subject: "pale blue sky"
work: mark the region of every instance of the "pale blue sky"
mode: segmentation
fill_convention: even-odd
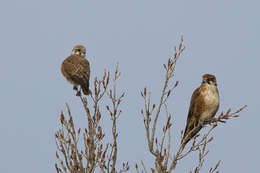
[[[173,128],[179,132],[185,125],[190,96],[195,88],[200,85],[202,73],[213,73],[217,77],[221,100],[220,111],[230,108],[234,110],[247,103],[249,107],[241,113],[241,117],[218,127],[214,133],[215,139],[209,146],[210,152],[205,163],[206,167],[202,172],[208,172],[208,167],[214,165],[218,160],[222,160],[219,172],[255,172],[259,171],[260,140],[258,123],[260,119],[258,115],[260,81],[259,58],[260,3],[256,0],[214,0],[180,1],[168,0],[161,1],[149,0],[134,0],[128,1],[120,0],[100,1],[78,0],[47,0],[43,1],[27,0],[9,0],[0,2],[0,35],[1,63],[0,120],[0,172],[10,173],[17,172],[29,173],[34,172],[40,173],[55,172],[54,165],[56,161],[55,155],[56,147],[54,139],[54,135],[59,123],[59,112],[65,108],[65,102],[69,103],[77,122],[83,117],[82,108],[78,99],[60,72],[60,63],[70,54],[72,47],[76,44],[84,44],[87,48],[87,56],[91,64],[92,77],[103,73],[104,68],[112,69],[118,61],[123,75],[118,86],[128,93],[122,107],[123,113],[120,119],[119,132],[119,163],[123,160],[129,161],[132,168],[135,163],[141,160],[148,164],[152,164],[144,136],[144,128],[139,113],[143,103],[139,94],[141,89],[145,86],[152,89],[154,102],[158,101],[159,91],[162,86],[163,70],[162,66],[172,54],[174,46],[179,42],[180,36],[184,34],[184,41],[186,48],[177,65],[175,78],[181,82],[169,102],[169,110],[173,117],[174,122]],[[178,172],[189,172],[193,167],[198,155],[191,155],[176,167]],[[179,134],[174,133],[174,139],[179,139]],[[130,172],[135,172],[133,168]]]

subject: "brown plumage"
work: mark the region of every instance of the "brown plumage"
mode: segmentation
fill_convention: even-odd
[[[206,74],[202,76],[202,83],[193,93],[191,98],[189,110],[187,119],[187,123],[185,131],[183,136],[182,143],[183,149],[187,143],[200,131],[203,126],[211,122],[213,118],[218,110],[219,106],[219,94],[218,92],[216,79],[214,75],[208,74]]]
[[[90,65],[88,61],[85,57],[86,53],[86,51],[85,47],[81,45],[78,45],[74,47],[70,56],[64,60],[61,66],[61,71],[64,76],[69,82],[73,84],[73,89],[78,90],[77,87],[80,86],[82,90],[85,95],[89,95],[91,92],[89,89],[90,69]]]

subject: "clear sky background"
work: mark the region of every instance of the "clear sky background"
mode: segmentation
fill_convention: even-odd
[[[159,92],[162,86],[162,80],[164,75],[162,66],[173,53],[174,46],[179,43],[180,36],[184,35],[185,50],[177,64],[175,79],[181,81],[168,105],[169,110],[173,117],[173,130],[178,133],[173,133],[174,146],[179,145],[179,131],[185,127],[190,98],[194,89],[200,85],[202,73],[212,73],[216,75],[221,99],[219,113],[230,108],[234,110],[245,104],[249,104],[246,110],[241,113],[241,117],[219,126],[213,134],[216,138],[209,146],[210,152],[202,172],[208,172],[209,167],[214,165],[218,160],[222,160],[219,172],[258,172],[260,151],[259,102],[260,72],[259,67],[260,13],[259,9],[260,3],[256,0],[214,0],[181,1],[167,0],[162,1],[146,0],[133,0],[129,1],[117,0],[104,1],[74,0],[47,0],[43,1],[27,0],[9,0],[0,2],[0,47],[1,51],[0,78],[1,83],[0,98],[0,172],[6,173],[21,172],[26,173],[35,172],[40,173],[55,172],[54,165],[56,161],[55,154],[56,149],[54,134],[59,125],[59,112],[65,109],[65,102],[69,103],[76,122],[80,122],[83,116],[83,109],[71,86],[62,76],[60,70],[60,63],[71,53],[72,47],[76,44],[84,44],[87,48],[87,56],[91,64],[91,81],[97,76],[101,76],[105,68],[112,70],[118,61],[122,75],[119,83],[120,91],[126,91],[127,95],[122,106],[123,113],[120,119],[119,130],[119,161],[129,161],[132,171],[135,163],[143,160],[147,165],[152,163],[151,157],[146,144],[143,122],[139,113],[143,103],[140,96],[140,90],[145,86],[152,90],[152,96],[153,102],[158,103]],[[197,154],[192,154],[177,166],[177,172],[187,172],[194,168],[197,158]],[[111,122],[107,121],[104,126],[109,127]]]

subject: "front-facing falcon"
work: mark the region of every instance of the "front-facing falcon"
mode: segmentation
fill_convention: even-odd
[[[61,71],[64,76],[69,82],[73,84],[73,89],[78,91],[77,95],[81,94],[80,93],[78,90],[78,86],[80,86],[82,90],[85,95],[89,95],[91,92],[89,88],[90,70],[90,65],[87,59],[85,58],[86,54],[86,49],[84,46],[80,45],[76,45],[73,49],[71,55],[63,61],[62,65],[61,66]]]
[[[199,132],[204,125],[211,123],[219,107],[219,95],[217,85],[216,78],[214,75],[210,74],[204,74],[202,77],[202,82],[200,86],[193,93],[191,98],[189,110],[187,120],[186,128],[183,136],[182,143],[183,149],[185,146],[189,141],[191,139]]]

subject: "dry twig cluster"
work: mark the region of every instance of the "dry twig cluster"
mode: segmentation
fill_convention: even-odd
[[[159,103],[160,104],[156,105],[151,103],[151,92],[147,92],[146,88],[140,93],[144,101],[144,107],[141,111],[141,116],[142,114],[145,129],[148,146],[150,152],[154,158],[154,166],[150,168],[151,172],[165,173],[169,173],[174,171],[176,167],[178,161],[189,155],[191,152],[196,151],[199,153],[198,165],[196,167],[193,172],[198,173],[203,165],[204,160],[209,151],[206,151],[207,144],[213,140],[213,137],[207,139],[212,131],[216,127],[218,123],[223,122],[228,119],[234,117],[238,117],[238,113],[243,110],[247,106],[244,106],[232,114],[230,108],[225,114],[221,113],[216,119],[212,120],[211,128],[208,131],[203,137],[198,140],[199,134],[194,137],[192,145],[184,152],[184,145],[180,145],[176,152],[171,151],[172,148],[173,150],[171,136],[172,135],[171,128],[171,121],[172,117],[168,112],[167,105],[167,101],[170,96],[173,92],[174,88],[176,88],[178,84],[178,80],[172,84],[173,79],[176,65],[178,59],[185,48],[183,45],[183,39],[182,37],[178,48],[175,48],[175,52],[173,58],[168,59],[168,63],[164,64],[165,74],[164,82],[161,93]],[[158,125],[158,120],[162,113],[161,113],[163,108],[167,119],[160,135],[155,136]],[[141,169],[136,163],[136,171],[139,172],[139,168],[143,172],[148,173],[147,168],[141,160]],[[214,168],[210,168],[210,173],[216,172],[219,165],[221,161],[219,161]],[[184,139],[183,142],[184,144],[187,139]],[[195,128],[192,130],[197,131],[197,129]],[[183,135],[183,130],[181,134]]]
[[[66,104],[68,115],[68,120],[62,112],[60,116],[61,127],[55,135],[58,151],[55,153],[59,163],[55,165],[57,173],[68,173],[66,172],[75,173],[92,173],[98,170],[103,173],[116,173],[116,168],[118,153],[117,139],[118,135],[117,130],[117,120],[121,113],[119,107],[125,95],[124,93],[119,96],[116,91],[116,84],[120,74],[117,64],[113,79],[113,84],[111,89],[109,89],[110,79],[110,73],[105,72],[102,79],[94,79],[94,96],[91,95],[93,106],[93,111],[90,111],[88,104],[87,99],[80,95],[79,96],[83,105],[88,123],[87,128],[82,131],[80,128],[76,129],[73,121],[73,117],[70,111],[68,104]],[[112,122],[112,127],[111,127],[113,139],[112,142],[105,144],[104,138],[105,134],[100,123],[102,116],[100,109],[101,105],[101,100],[104,99],[104,96],[108,96],[112,106],[108,105],[105,106]],[[122,169],[118,172],[125,172],[129,170],[129,166],[127,162],[123,164]],[[80,148],[79,142],[82,138],[83,135],[84,146]]]
[[[123,163],[122,169],[116,171],[118,154],[118,141],[117,122],[121,112],[119,107],[125,95],[124,93],[119,95],[117,93],[117,82],[120,75],[117,64],[113,79],[112,87],[110,84],[110,74],[105,72],[102,78],[94,80],[94,92],[91,96],[91,100],[93,104],[93,109],[89,107],[86,98],[79,95],[85,111],[88,122],[87,126],[83,131],[79,128],[77,129],[74,124],[72,115],[68,104],[66,104],[68,115],[67,119],[62,112],[60,116],[61,127],[55,135],[58,151],[55,153],[59,163],[55,164],[57,173],[92,173],[98,171],[104,173],[127,172],[130,168],[127,162]],[[209,137],[212,131],[216,128],[219,123],[223,123],[230,118],[238,117],[238,113],[243,110],[246,106],[244,106],[232,113],[230,109],[225,113],[222,113],[216,118],[212,122],[209,129],[206,134],[202,135],[197,134],[193,139],[190,146],[186,150],[182,144],[173,152],[172,141],[171,121],[172,117],[167,108],[167,102],[173,91],[178,85],[178,81],[174,82],[173,81],[177,61],[185,48],[183,45],[183,38],[181,38],[180,44],[175,50],[173,58],[168,59],[168,63],[163,65],[165,72],[164,80],[158,105],[151,103],[151,92],[144,88],[141,94],[145,107],[141,110],[149,152],[150,152],[154,161],[154,165],[148,166],[141,161],[141,166],[135,165],[135,172],[170,173],[174,171],[178,162],[179,161],[193,152],[198,152],[198,161],[197,165],[192,172],[199,173],[203,165],[205,158],[209,152],[206,145],[213,140],[213,137]],[[113,140],[109,143],[105,143],[104,138],[105,134],[101,125],[100,121],[103,116],[100,109],[106,109],[112,122],[111,132]],[[158,134],[158,120],[165,112],[166,121],[162,129],[162,133]],[[102,106],[101,101],[106,96],[110,99],[111,105]],[[211,173],[216,173],[220,164],[220,160],[217,164],[208,171]],[[79,141],[83,139],[84,146],[81,146]],[[184,138],[182,143],[186,143]],[[181,137],[184,134],[182,130]]]

